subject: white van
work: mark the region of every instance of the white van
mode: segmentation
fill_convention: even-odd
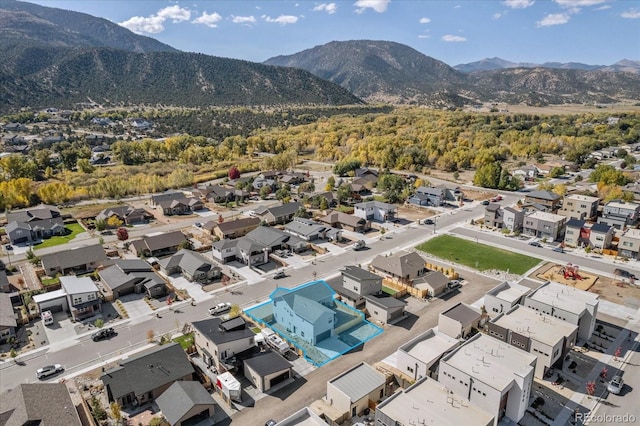
[[[41,313],[41,317],[45,326],[52,325],[54,321],[53,320],[53,316],[51,312],[52,311],[44,311]]]

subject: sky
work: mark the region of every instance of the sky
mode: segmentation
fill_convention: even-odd
[[[548,62],[579,62],[595,65],[609,65],[623,59],[640,60],[640,2],[636,0],[403,0],[299,1],[204,0],[176,1],[149,0],[31,0],[37,4],[82,12],[107,19],[139,34],[149,36],[180,50],[261,63],[274,56],[292,54],[333,41],[360,40],[379,40],[399,42],[452,66],[492,57],[496,57],[515,62],[543,63]]]

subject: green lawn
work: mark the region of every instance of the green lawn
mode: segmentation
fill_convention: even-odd
[[[179,343],[183,349],[187,349],[194,345],[194,338],[192,333],[184,335],[173,339],[173,341]]]
[[[431,254],[440,258],[462,264],[469,267],[477,269],[481,271],[493,269],[507,271],[517,274],[523,274],[530,269],[539,263],[540,259],[535,258],[515,253],[505,250],[446,235],[441,235],[426,242],[418,246],[417,249]]]
[[[34,246],[34,249],[38,249],[43,248],[50,247],[66,243],[72,240],[77,235],[80,233],[85,232],[84,228],[80,224],[76,223],[72,223],[64,226],[71,232],[69,234],[62,236],[54,236],[48,239],[43,240],[40,244]]]
[[[55,277],[53,278],[41,278],[41,281],[42,285],[46,287],[47,286],[58,284],[60,281],[59,277]]]

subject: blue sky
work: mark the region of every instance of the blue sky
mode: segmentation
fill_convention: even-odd
[[[517,62],[581,62],[589,64],[608,65],[623,59],[640,60],[640,3],[636,0],[479,0],[412,0],[288,1],[213,0],[169,1],[145,0],[34,0],[38,4],[83,12],[115,22],[139,34],[147,35],[181,50],[259,62],[274,56],[291,54],[332,41],[369,39],[393,41],[410,46],[422,53],[451,65],[495,57]]]

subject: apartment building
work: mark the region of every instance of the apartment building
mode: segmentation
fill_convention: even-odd
[[[569,194],[564,197],[561,209],[557,213],[570,219],[587,220],[593,220],[597,217],[597,213],[600,201],[599,197],[594,197],[578,194]]]

